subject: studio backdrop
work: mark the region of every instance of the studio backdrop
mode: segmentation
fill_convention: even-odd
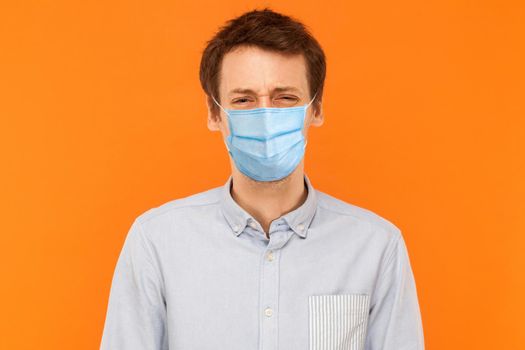
[[[375,212],[399,226],[405,238],[417,286],[427,349],[524,349],[525,241],[525,37],[524,3],[520,1],[418,1],[412,0],[390,1],[72,1],[3,1],[0,5],[0,52],[1,252],[0,257],[1,349],[94,349],[99,346],[113,272],[128,229],[137,215],[162,203],[224,184],[231,171],[221,133],[208,131],[205,97],[198,80],[199,61],[206,42],[223,22],[253,8],[269,7],[305,22],[327,54],[327,75],[323,101],[325,120],[321,127],[310,129],[304,169],[318,189]]]

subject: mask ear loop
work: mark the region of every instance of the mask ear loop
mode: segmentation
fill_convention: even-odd
[[[224,112],[226,116],[229,116],[227,112],[217,101],[212,94],[211,96],[213,100]],[[231,152],[226,141],[224,140],[223,140],[226,147],[228,151],[228,152],[232,153]],[[231,125],[230,127],[230,134],[231,132]]]
[[[218,106],[224,111],[226,115],[228,115],[227,111],[219,104],[213,95],[211,95],[211,96],[213,100],[217,105]]]
[[[310,101],[306,106],[306,109],[312,104],[316,97],[317,93],[318,92],[316,92],[313,97]]]
[[[313,102],[315,100],[317,93],[317,91],[314,95],[314,96],[306,106],[305,109],[305,112]],[[308,142],[307,138],[306,140],[305,138],[305,143],[303,149],[305,149]]]

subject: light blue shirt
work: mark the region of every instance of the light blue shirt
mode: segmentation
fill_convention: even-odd
[[[146,211],[136,218],[127,235],[115,267],[100,348],[104,350],[278,350],[424,350],[424,338],[416,287],[404,239],[399,229],[391,222],[368,210],[345,202],[315,189],[305,173],[304,178],[308,193],[307,199],[300,207],[271,222],[268,239],[259,223],[233,200],[230,192],[232,176],[223,185],[183,198],[176,199]]]

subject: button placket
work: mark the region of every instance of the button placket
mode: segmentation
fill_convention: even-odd
[[[282,253],[282,249],[294,234],[292,230],[272,230],[275,225],[270,228],[271,233],[266,248],[261,255],[260,286],[260,326],[259,349],[266,350],[273,350],[278,348],[279,294],[279,260]]]
[[[278,320],[279,280],[279,259],[281,252],[281,248],[289,236],[289,232],[272,232],[268,245],[263,253],[262,259],[261,280],[261,322],[261,333],[259,349],[266,350],[272,350],[277,348],[278,344]]]

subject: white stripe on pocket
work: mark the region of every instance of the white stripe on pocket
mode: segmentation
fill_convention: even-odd
[[[369,309],[369,294],[329,294],[327,295],[310,295],[308,300],[309,304],[309,350],[363,350],[365,341]]]

